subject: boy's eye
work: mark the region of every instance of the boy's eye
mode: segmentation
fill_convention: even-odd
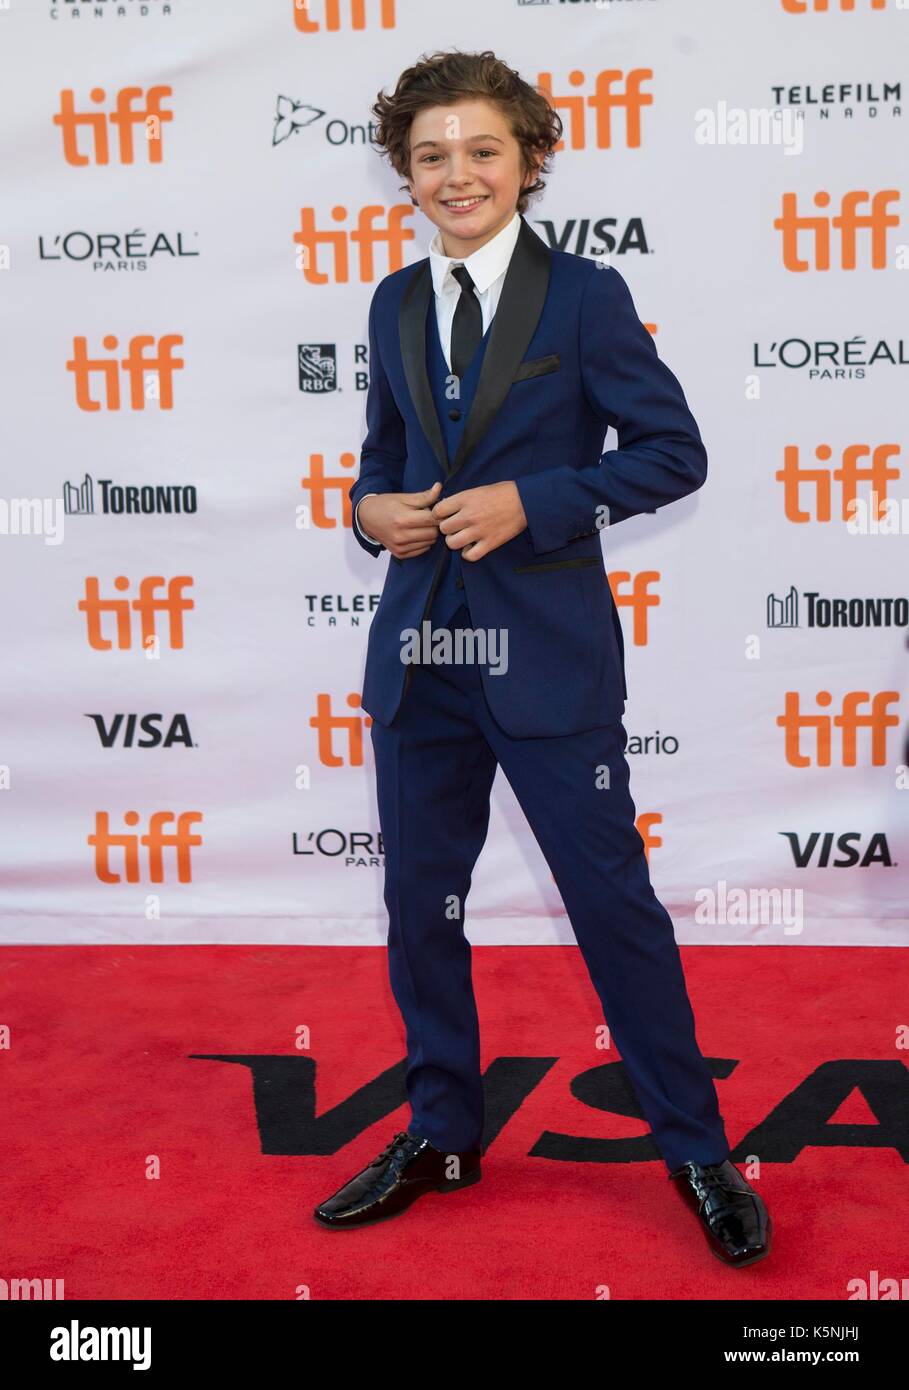
[[[485,154],[492,155],[496,154],[496,151],[489,149],[481,149],[473,152],[476,154]],[[430,154],[423,158],[420,162],[424,163],[442,157],[434,154]]]

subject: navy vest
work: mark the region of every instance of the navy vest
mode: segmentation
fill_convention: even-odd
[[[445,442],[449,461],[453,463],[473,400],[488,342],[492,320],[460,383],[460,399],[446,396],[447,380],[451,373],[442,350],[433,296],[427,316],[427,369],[433,400]],[[443,573],[428,616],[433,626],[441,626],[447,623],[461,604],[467,604],[461,573],[462,560],[460,550],[451,550],[446,546]]]

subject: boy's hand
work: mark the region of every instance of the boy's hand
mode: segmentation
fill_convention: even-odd
[[[384,493],[369,496],[360,503],[358,515],[366,531],[384,545],[392,555],[401,560],[422,554],[434,544],[438,536],[439,526],[430,509],[442,485],[439,480],[426,490],[408,493]]]
[[[432,508],[432,515],[438,519],[439,529],[449,548],[463,550],[462,558],[471,561],[478,560],[526,529],[528,523],[516,484],[512,480],[470,488],[437,502]]]

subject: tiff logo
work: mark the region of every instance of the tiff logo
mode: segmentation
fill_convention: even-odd
[[[307,206],[300,209],[300,228],[292,236],[297,247],[296,263],[308,283],[321,285],[326,283],[347,284],[350,279],[350,245],[355,249],[358,276],[361,283],[372,283],[376,277],[374,249],[379,242],[387,247],[387,273],[400,270],[404,266],[403,244],[414,240],[415,234],[412,227],[403,227],[404,218],[412,218],[414,209],[406,204],[398,204],[387,210],[380,204],[363,206],[356,215],[357,223],[354,230],[318,230],[315,209]],[[343,222],[348,216],[348,209],[343,205],[335,205],[331,212],[332,221]],[[328,248],[331,273],[320,267],[319,247]],[[378,227],[376,221],[387,217],[387,226]]]
[[[202,812],[183,812],[178,815],[168,811],[158,811],[150,814],[148,832],[141,836],[136,833],[115,833],[111,830],[109,812],[96,811],[94,832],[86,837],[87,844],[95,849],[95,873],[99,881],[110,884],[123,882],[138,883],[142,881],[140,866],[140,848],[147,850],[148,882],[164,883],[164,849],[175,851],[178,882],[185,883],[192,882],[190,849],[202,845],[202,838],[189,828],[203,820]],[[111,850],[121,850],[125,876],[115,872],[111,865]],[[124,813],[123,820],[127,826],[136,827],[140,822],[139,812],[130,810]],[[165,833],[164,826],[176,821],[176,831]]]
[[[92,164],[106,165],[110,162],[109,125],[115,129],[120,164],[129,165],[134,162],[134,127],[141,124],[144,128],[149,163],[161,164],[162,160],[162,123],[173,121],[173,113],[162,108],[161,99],[172,96],[172,87],[151,86],[145,94],[144,105],[133,105],[143,97],[143,89],[138,86],[127,86],[117,91],[113,112],[76,110],[75,95],[73,89],[63,89],[60,94],[60,110],[51,118],[61,131],[64,157],[69,164],[79,166]],[[108,100],[105,88],[95,87],[89,94],[90,101],[97,106]],[[88,128],[90,155],[80,149],[79,132],[81,127]]]
[[[843,695],[841,712],[833,715],[821,713],[802,713],[799,691],[786,691],[784,713],[778,716],[775,723],[785,731],[785,755],[787,763],[794,767],[830,767],[834,727],[841,731],[841,767],[857,766],[857,733],[860,728],[870,732],[871,766],[885,766],[887,759],[887,730],[900,724],[898,714],[888,712],[888,707],[900,698],[898,691],[868,692],[854,690]],[[806,730],[813,731],[817,756],[813,765],[809,756],[801,751],[801,735]],[[826,710],[833,704],[831,692],[822,689],[815,697],[817,706]],[[870,702],[870,712],[859,714],[859,707]]]
[[[182,335],[168,334],[158,339],[156,350],[150,351],[157,342],[152,334],[140,334],[130,339],[127,354],[124,358],[88,357],[87,338],[78,336],[73,339],[73,357],[66,362],[66,369],[73,374],[77,406],[84,411],[95,412],[102,409],[102,402],[92,398],[89,381],[93,374],[100,374],[104,389],[103,408],[117,412],[121,408],[120,369],[125,373],[129,384],[129,401],[131,410],[143,411],[146,399],[159,401],[161,410],[173,409],[173,372],[185,366],[184,360],[173,356],[172,349],[184,343]],[[101,341],[107,352],[114,352],[120,346],[117,336],[108,334]]]
[[[651,592],[650,585],[660,580],[661,576],[660,571],[638,571],[632,579],[631,571],[610,571],[607,576],[617,609],[630,608],[632,612],[632,639],[635,646],[647,645],[649,638],[649,625],[648,616],[649,610],[661,604],[661,599],[658,593]],[[631,582],[631,592],[623,592],[622,586]]]
[[[899,444],[882,444],[873,449],[863,444],[852,444],[843,449],[839,466],[812,467],[801,463],[799,446],[784,446],[784,466],[773,475],[782,484],[784,509],[787,521],[803,524],[811,521],[830,522],[832,515],[832,493],[834,481],[841,485],[841,519],[847,523],[852,518],[858,498],[858,482],[868,482],[875,500],[878,518],[887,496],[887,484],[901,477],[900,469],[887,466],[890,460],[901,453]],[[814,488],[814,512],[801,508],[801,490],[803,484]],[[815,459],[826,466],[833,457],[833,449],[824,443],[814,450]],[[870,462],[863,464],[859,462],[870,458]]]
[[[327,693],[319,693],[316,697],[316,714],[309,719],[309,726],[316,730],[319,759],[322,764],[329,767],[363,766],[364,730],[372,725],[372,719],[368,714],[358,715],[342,715],[333,713],[331,696]],[[346,758],[335,752],[333,735],[338,731],[346,736]],[[347,695],[347,704],[355,710],[361,707],[361,696],[355,692]]]
[[[340,0],[323,0],[324,26],[311,17],[309,0],[293,0],[293,10],[295,26],[301,32],[318,32],[323,29],[330,32],[336,32],[342,28]],[[355,31],[363,31],[367,26],[366,17],[367,11],[366,0],[349,0],[347,7],[349,14],[349,28]],[[375,4],[371,7],[374,11],[377,4],[379,22],[382,29],[395,29],[395,0],[375,0]]]
[[[579,95],[556,94],[553,90],[552,73],[540,72],[538,85],[546,94],[550,104],[558,111],[568,113],[569,148],[574,149],[587,149],[587,107],[593,111],[595,147],[599,149],[613,148],[613,111],[624,110],[625,148],[641,147],[641,108],[654,104],[653,94],[642,91],[642,84],[652,79],[654,70],[646,68],[633,69],[624,74],[620,68],[599,70],[594,80],[593,91]],[[573,69],[568,75],[568,84],[573,87],[583,87],[588,78],[581,69]],[[553,148],[557,153],[567,146],[563,138]]]
[[[790,192],[782,194],[782,213],[772,224],[781,234],[782,256],[785,269],[796,272],[804,272],[813,269],[826,272],[831,267],[831,227],[839,233],[840,256],[839,269],[854,270],[857,264],[857,231],[870,232],[870,269],[885,269],[887,265],[887,229],[900,226],[900,216],[886,212],[887,205],[901,197],[898,190],[879,191],[873,194],[860,190],[854,190],[843,194],[839,212],[832,216],[798,214],[798,194]],[[824,190],[813,195],[816,208],[827,209],[831,202],[831,195]],[[799,255],[800,242],[807,239],[815,261],[801,259]],[[859,206],[870,200],[870,211],[859,213]]]
[[[309,457],[309,473],[300,478],[300,487],[310,496],[309,504],[301,504],[297,511],[299,517],[298,528],[307,530],[312,526],[321,529],[337,529],[338,521],[328,506],[328,495],[332,495],[341,502],[341,527],[352,529],[352,510],[349,495],[354,478],[327,475],[325,469],[325,456],[321,453],[311,453]],[[352,470],[357,462],[357,455],[346,450],[340,455],[338,462],[342,468]]]
[[[830,0],[781,0],[782,7],[785,12],[793,14],[803,14],[813,9],[814,12],[827,12],[831,7]],[[856,6],[856,0],[834,0],[832,8],[847,12],[855,11]],[[886,0],[863,0],[862,9],[868,8],[872,11],[884,10],[886,6]]]
[[[195,607],[194,601],[184,596],[183,590],[193,583],[191,576],[179,576],[169,579],[156,575],[143,578],[139,583],[139,596],[135,598],[101,598],[98,577],[88,575],[85,580],[85,597],[78,602],[78,610],[86,614],[86,631],[90,647],[96,650],[109,650],[116,646],[120,650],[131,650],[133,629],[132,610],[139,615],[141,645],[148,655],[155,655],[159,649],[156,614],[167,615],[171,650],[178,650],[184,647],[183,614]],[[102,632],[102,616],[108,613],[114,614],[116,643]],[[114,579],[114,588],[124,593],[131,586],[128,577],[120,575]],[[166,596],[156,595],[155,591],[167,584]]]

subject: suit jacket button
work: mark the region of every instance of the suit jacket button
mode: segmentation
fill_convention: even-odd
[[[452,421],[456,421],[460,420],[461,416],[461,412],[458,408],[454,408],[449,411],[449,417]]]
[[[463,580],[458,576],[455,581],[455,587],[458,589],[463,589],[464,587]]]

